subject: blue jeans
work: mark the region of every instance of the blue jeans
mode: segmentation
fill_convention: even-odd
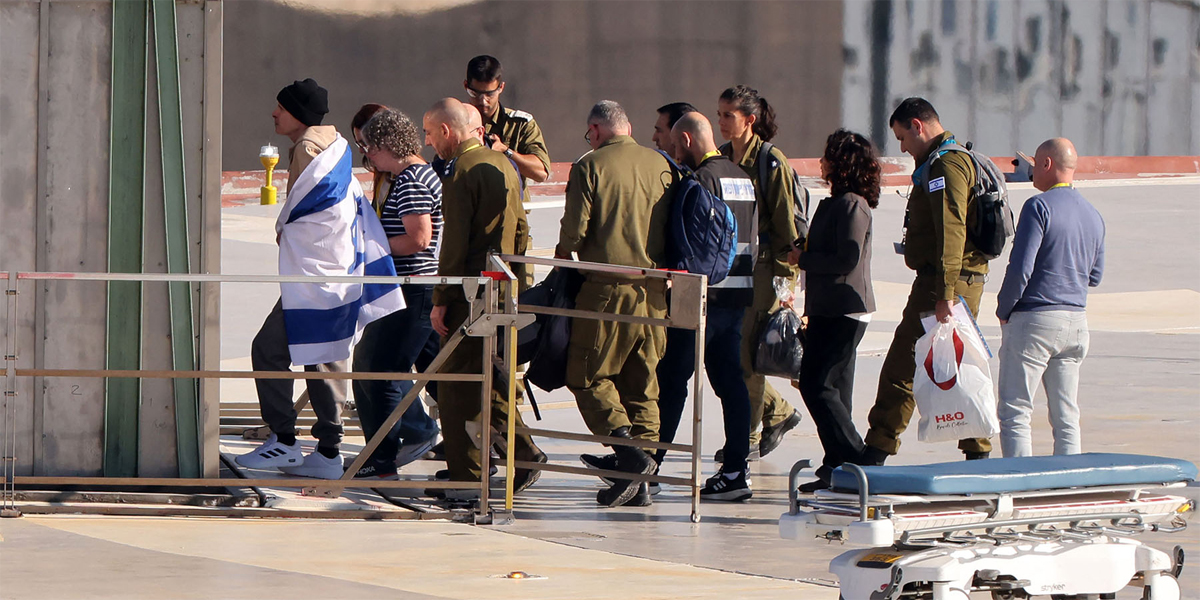
[[[746,471],[749,449],[750,419],[750,400],[743,374],[741,359],[742,328],[745,309],[709,305],[707,311],[705,349],[705,369],[711,385],[722,404],[725,436],[723,472]],[[688,382],[695,370],[695,331],[672,328],[668,329],[666,350],[657,367],[657,375],[659,386],[660,442],[673,442],[688,396]]]
[[[374,322],[367,326],[354,351],[353,372],[409,372],[418,356],[426,346],[432,331],[429,315],[432,305],[432,287],[420,285],[403,285],[402,290],[407,307]],[[368,440],[375,434],[415,383],[409,380],[379,380],[375,381],[354,381],[353,392],[364,434]],[[431,439],[438,433],[437,423],[427,415],[421,402],[419,398],[413,402],[373,453],[368,464],[388,465],[393,464],[401,443],[417,443]]]

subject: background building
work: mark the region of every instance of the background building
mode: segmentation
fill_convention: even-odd
[[[417,115],[442,95],[461,96],[466,60],[485,52],[502,59],[508,81],[504,103],[534,113],[544,131],[554,161],[571,161],[585,151],[583,118],[596,99],[619,100],[629,111],[636,137],[648,144],[657,105],[686,99],[711,115],[721,89],[741,82],[756,88],[777,108],[780,131],[777,143],[790,156],[815,156],[836,123],[868,133],[890,154],[900,153],[887,128],[887,117],[900,98],[921,94],[935,103],[949,128],[991,154],[1010,155],[1017,149],[1030,151],[1051,135],[1068,135],[1085,155],[1200,154],[1200,3],[1192,0],[772,0],[728,1],[660,0],[564,2],[549,0],[265,0],[225,4],[225,169],[256,169],[256,149],[273,135],[269,115],[277,89],[295,79],[313,76],[332,93],[329,122],[345,129],[353,112],[364,102],[379,101]]]

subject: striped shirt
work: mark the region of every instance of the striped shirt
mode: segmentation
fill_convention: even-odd
[[[430,247],[406,257],[393,255],[397,275],[433,275],[437,273],[440,240],[443,223],[441,182],[432,168],[428,164],[420,163],[410,166],[394,179],[389,194],[381,212],[380,218],[388,238],[407,234],[402,218],[408,215],[429,214],[432,222],[432,234]]]

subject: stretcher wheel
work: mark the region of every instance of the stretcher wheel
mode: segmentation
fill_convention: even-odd
[[[1024,590],[1017,589],[1019,590],[995,590],[990,593],[993,600],[1017,600],[1026,599],[1030,597]]]

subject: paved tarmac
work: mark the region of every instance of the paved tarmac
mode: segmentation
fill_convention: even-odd
[[[690,523],[687,490],[667,485],[650,508],[599,509],[594,503],[597,479],[548,473],[516,502],[514,524],[482,528],[452,523],[47,517],[0,521],[0,597],[5,598],[350,598],[838,598],[828,561],[847,548],[821,543],[795,543],[778,538],[775,519],[786,510],[786,472],[797,459],[821,457],[819,443],[808,416],[778,450],[751,466],[755,498],[744,504],[704,504],[701,524]],[[1108,230],[1105,281],[1090,297],[1091,352],[1083,366],[1080,394],[1084,451],[1156,454],[1200,462],[1200,179],[1172,181],[1103,181],[1079,186],[1105,217]],[[904,199],[889,191],[875,213],[874,277],[879,308],[859,352],[854,417],[861,430],[865,425],[882,359],[912,278],[890,246],[899,236]],[[275,273],[273,206],[224,209],[223,267],[226,273]],[[225,284],[222,307],[222,360],[227,368],[248,368],[248,344],[278,294],[267,285]],[[953,444],[920,444],[910,429],[894,464],[913,464],[961,459]],[[708,389],[703,406],[704,475],[716,468],[710,455],[722,440],[718,401]],[[999,327],[992,313],[1007,257],[994,261],[980,324],[993,349],[999,346]],[[1163,550],[1180,543],[1192,558],[1200,555],[1200,527],[1178,534],[1145,535],[1140,539]],[[578,466],[578,453],[603,451],[600,447],[576,441],[541,441],[553,461]],[[556,239],[558,212],[537,210],[531,218],[537,248],[550,248]],[[548,409],[536,427],[584,432],[582,421],[574,408]],[[1051,439],[1044,403],[1034,416],[1035,452],[1050,453]],[[1200,598],[1200,573],[1193,559],[1182,580],[1183,598]],[[249,382],[229,381],[223,387],[223,400],[253,400]],[[683,456],[670,455],[663,473],[685,477],[688,466]],[[796,407],[803,407],[797,392],[781,380],[773,383]],[[516,582],[493,576],[518,570],[541,577]],[[404,471],[429,474],[441,465],[423,460]],[[542,404],[572,400],[569,393],[539,394]],[[1033,193],[1026,184],[1011,190],[1017,204]],[[1139,598],[1140,592],[1129,587],[1119,598]],[[350,454],[362,439],[349,439],[345,448]],[[690,428],[683,428],[679,442],[690,442]]]

